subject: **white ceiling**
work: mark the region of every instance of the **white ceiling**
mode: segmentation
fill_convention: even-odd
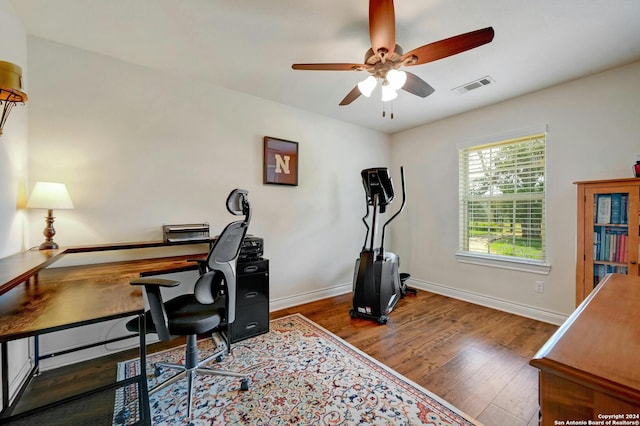
[[[403,91],[392,104],[394,119],[382,118],[382,104],[375,92],[371,98],[360,97],[349,106],[337,106],[342,99],[368,73],[345,71],[293,71],[292,63],[331,62],[361,63],[370,44],[368,28],[368,2],[363,0],[10,0],[29,34],[152,68],[212,82],[218,85],[387,133],[393,133],[617,66],[640,60],[640,0],[395,0],[396,41],[406,52],[428,43],[489,26],[495,28],[495,38],[491,43],[457,55],[409,69],[437,90],[428,98],[420,98]],[[488,75],[495,80],[494,84],[460,95],[450,89]]]

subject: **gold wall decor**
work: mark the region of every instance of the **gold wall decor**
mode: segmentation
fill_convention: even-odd
[[[6,61],[0,61],[0,104],[2,107],[2,114],[0,118],[0,137],[2,134],[2,130],[9,114],[11,110],[16,103],[25,104],[28,98],[27,95],[23,90],[22,77],[22,71],[21,67]]]

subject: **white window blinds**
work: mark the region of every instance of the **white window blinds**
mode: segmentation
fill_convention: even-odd
[[[466,148],[459,150],[459,162],[460,228],[459,251],[494,258],[505,258],[527,262],[545,262],[545,133],[532,135],[504,141]]]

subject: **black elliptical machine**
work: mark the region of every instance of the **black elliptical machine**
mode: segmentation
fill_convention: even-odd
[[[391,203],[394,197],[393,183],[387,168],[372,168],[363,170],[361,174],[366,196],[367,213],[362,219],[367,229],[364,245],[359,257],[356,261],[353,286],[353,309],[349,311],[351,318],[360,317],[374,320],[381,324],[385,324],[388,320],[388,314],[393,310],[400,298],[406,294],[407,290],[399,272],[399,257],[395,254],[384,250],[384,241],[386,226],[402,212],[406,203],[406,195],[404,173],[403,167],[400,167],[403,199],[400,209],[383,225],[379,248],[374,248],[377,230],[377,220],[379,214],[385,213],[387,205]],[[374,207],[370,227],[367,222],[370,212],[370,206]],[[371,234],[369,247],[366,246],[370,230]]]

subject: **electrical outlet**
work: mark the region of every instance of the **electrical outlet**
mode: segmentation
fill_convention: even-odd
[[[544,292],[544,282],[542,281],[535,281],[534,286],[534,288],[535,292],[542,293]]]

